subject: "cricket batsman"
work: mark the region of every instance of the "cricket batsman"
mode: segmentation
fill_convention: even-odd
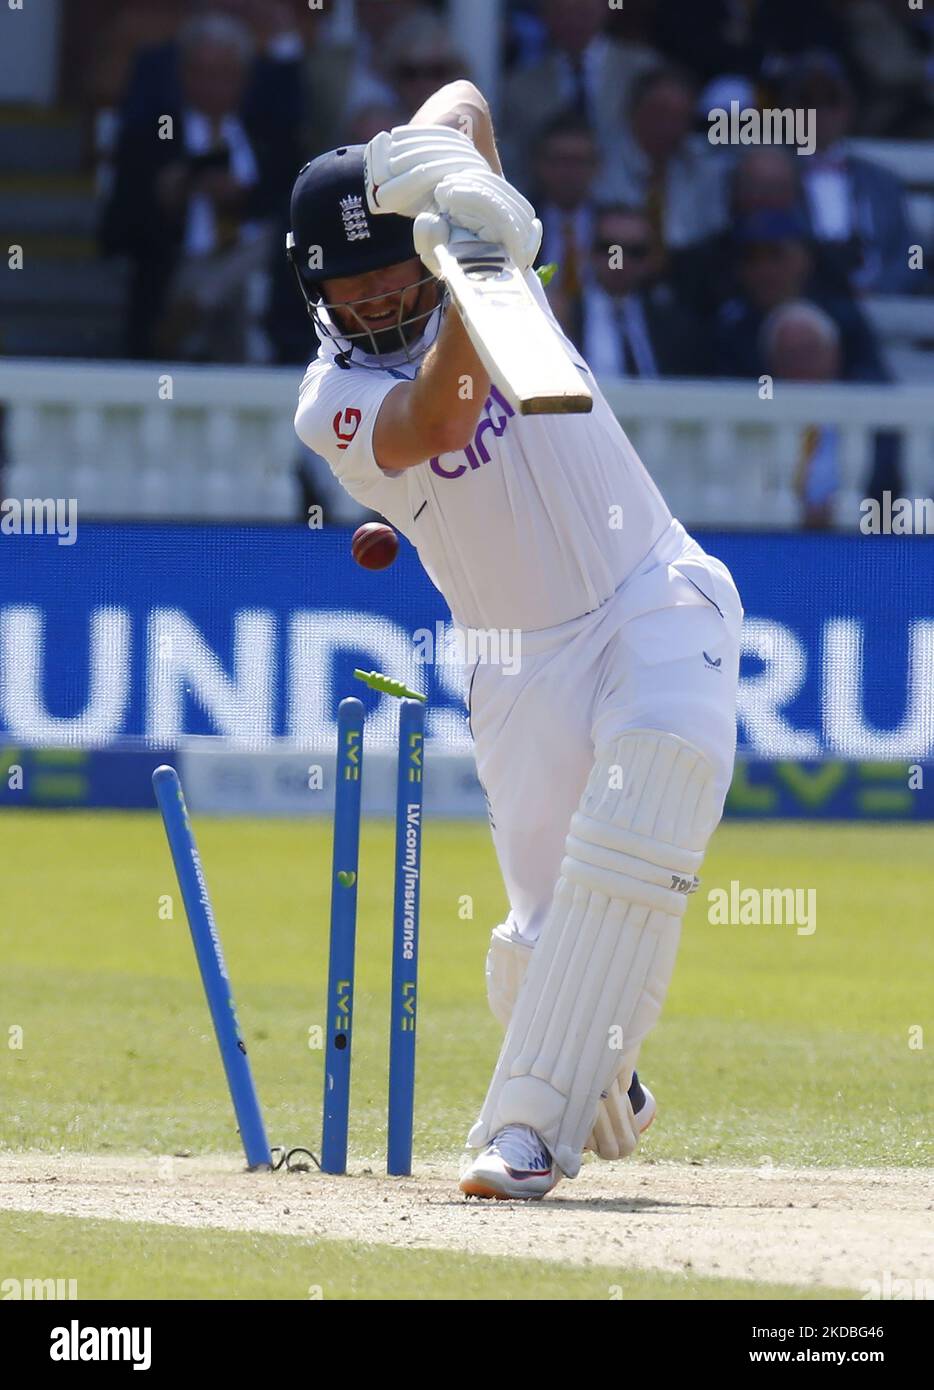
[[[471,629],[519,633],[519,670],[479,660],[467,671],[469,722],[510,910],[493,932],[486,967],[489,1003],[506,1032],[482,1107],[471,1130],[460,1187],[468,1196],[538,1198],[580,1170],[585,1149],[611,1160],[631,1154],[656,1111],[654,1098],[635,1073],[640,1046],[659,1016],[674,969],[682,919],[732,776],[742,606],[728,570],[691,539],[669,510],[572,343],[563,341],[594,395],[591,414],[520,416],[491,381],[438,277],[437,250],[458,227],[505,248],[555,325],[533,267],[542,232],[531,205],[503,178],[488,106],[475,85],[463,80],[436,91],[407,125],[317,157],[299,173],[292,196],[289,255],[322,344],[302,383],[295,428],[355,499],[380,513],[409,538],[464,635]]]

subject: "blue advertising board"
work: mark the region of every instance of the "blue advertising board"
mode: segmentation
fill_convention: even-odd
[[[467,750],[460,666],[443,652],[447,609],[405,541],[393,567],[375,574],[353,564],[347,531],[287,527],[85,523],[74,545],[59,545],[55,536],[0,536],[0,744],[102,750],[131,743],[169,749],[191,735],[218,735],[252,749],[285,737],[312,746],[332,740],[337,701],[351,689],[353,666],[384,671],[429,694],[428,736]],[[907,768],[934,757],[934,543],[919,537],[709,532],[697,538],[733,570],[746,610],[739,716],[739,752],[753,762],[793,765],[901,763]],[[388,744],[392,729],[386,700],[361,692],[377,714],[371,737]],[[769,774],[779,805],[806,793],[776,771]],[[859,784],[860,771],[847,772],[833,794],[838,798]]]

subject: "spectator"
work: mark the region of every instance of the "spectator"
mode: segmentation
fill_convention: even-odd
[[[762,57],[758,76],[768,87],[769,102],[786,73],[807,51],[820,48],[841,58],[847,41],[842,12],[852,0],[798,0],[757,0],[755,6],[754,39]]]
[[[738,221],[761,212],[777,212],[806,217],[797,159],[786,149],[774,146],[751,147],[742,153],[734,166],[729,191],[731,224],[703,241],[672,254],[670,258],[672,278],[679,295],[701,316],[713,316],[722,303],[737,294],[735,227]]]
[[[151,121],[124,126],[117,154],[115,186],[102,223],[102,241],[106,250],[128,253],[133,263],[127,342],[131,356],[174,355],[183,359],[241,361],[247,348],[249,276],[263,269],[268,248],[267,223],[287,196],[288,186],[273,176],[281,167],[275,160],[265,161],[262,147],[248,133],[238,114],[249,72],[253,45],[243,25],[222,14],[207,14],[188,22],[181,34],[181,98],[178,110],[166,112],[172,138],[159,138],[165,126]]]
[[[366,144],[379,132],[408,122],[412,113],[407,111],[400,105],[375,103],[371,105],[359,107],[350,119],[345,138],[348,144]]]
[[[519,67],[540,61],[547,49],[549,40],[540,12],[539,0],[509,0],[503,11],[502,56],[504,71],[510,72]]]
[[[814,240],[801,181],[801,159],[781,146],[751,147],[740,156],[734,167],[730,184],[730,226],[705,241],[672,256],[672,277],[680,295],[701,315],[713,315],[722,303],[738,293],[736,225],[755,214],[772,212],[787,214],[806,229],[814,262],[814,275],[825,296],[833,295],[841,299],[851,299],[849,281],[836,256],[834,247]]]
[[[655,41],[668,60],[688,66],[704,84],[728,72],[759,80],[780,77],[790,61],[808,48],[820,47],[842,52],[844,33],[837,0],[703,0],[667,0],[657,6],[655,21]]]
[[[701,5],[692,0],[669,0],[657,6],[654,23],[655,41],[666,61],[690,68],[704,84],[726,72],[754,76],[760,68],[761,53],[754,43],[754,6],[734,4],[732,0],[707,0]]]
[[[732,212],[735,217],[743,217],[762,211],[794,212],[802,210],[802,191],[798,174],[797,157],[784,148],[775,146],[762,146],[746,151],[737,162],[732,185]]]
[[[582,318],[579,346],[595,374],[652,378],[663,376],[689,376],[701,374],[703,354],[698,324],[676,301],[669,284],[652,276],[651,227],[644,211],[611,205],[597,210],[590,264],[591,273],[582,297]]]
[[[346,142],[348,121],[361,110],[398,105],[400,98],[386,69],[387,39],[394,28],[413,14],[425,15],[432,21],[434,13],[413,0],[355,0],[353,28],[330,34],[312,46],[305,65],[304,86],[308,119],[303,135],[303,156],[309,158]]]
[[[639,45],[654,62],[660,61],[661,55],[657,47],[658,19],[658,0],[625,0],[625,4],[610,6],[606,21],[605,32],[614,40],[630,49]]]
[[[636,75],[658,62],[658,55],[645,45],[615,43],[603,33],[608,13],[605,0],[543,0],[542,17],[548,35],[548,48],[541,58],[517,69],[507,76],[503,91],[502,150],[505,174],[524,188],[531,187],[533,172],[533,150],[537,137],[559,112],[570,110],[587,121],[595,132],[601,159],[609,166],[615,157],[619,125],[629,89]]]
[[[805,300],[794,300],[774,309],[761,327],[760,350],[769,372],[776,380],[821,384],[842,380],[843,348],[839,326],[817,306]],[[803,430],[796,446],[795,489],[801,503],[803,524],[808,528],[820,528],[832,525],[834,501],[841,479],[840,456],[842,444],[838,428],[813,424]],[[897,496],[901,489],[897,436],[887,431],[874,436],[868,496],[880,498],[884,489]]]
[[[395,24],[387,35],[385,43],[385,67],[396,101],[408,114],[407,119],[439,88],[449,82],[467,76],[465,60],[455,47],[443,20],[429,10],[420,9]]]
[[[718,374],[737,378],[760,375],[769,370],[760,352],[760,328],[767,315],[783,304],[809,297],[834,321],[840,334],[842,357],[841,374],[847,380],[881,381],[886,379],[872,331],[852,300],[838,297],[819,277],[803,220],[794,213],[761,211],[741,220],[736,227],[738,294],[723,305],[718,316],[713,346]]]
[[[598,164],[595,136],[586,119],[571,112],[558,114],[540,136],[534,151],[534,203],[544,228],[540,259],[544,263],[557,263],[558,270],[547,290],[554,311],[566,333],[577,342],[580,322],[580,297],[583,277],[593,238],[593,214],[591,191]]]
[[[841,63],[830,54],[815,52],[804,57],[788,81],[783,104],[816,111],[816,151],[802,158],[802,175],[810,222],[817,241],[824,244],[843,268],[854,292],[907,293],[922,289],[920,274],[909,267],[909,247],[916,242],[909,227],[901,184],[891,173],[870,161],[849,155],[844,143],[853,123],[853,94]]]
[[[840,380],[841,350],[839,329],[832,319],[816,306],[803,299],[780,305],[764,322],[761,332],[761,353],[768,370],[777,381],[828,383]],[[834,499],[840,483],[840,440],[838,428],[812,424],[804,428],[797,443],[794,486],[801,505],[803,525],[809,529],[826,528],[832,524]]]
[[[651,223],[653,246],[658,257],[698,242],[718,231],[726,222],[725,166],[704,136],[692,134],[695,94],[692,78],[678,69],[658,68],[641,75],[633,84],[628,124],[620,134],[618,157],[607,180],[607,196],[618,202],[645,207]]]
[[[842,15],[849,35],[849,54],[865,86],[859,105],[860,133],[905,138],[931,139],[934,135],[934,26],[930,15],[919,8],[910,8],[905,0],[851,0]]]
[[[301,70],[303,43],[297,28],[294,6],[284,0],[195,0],[189,7],[197,17],[205,13],[226,15],[248,28],[253,40],[253,52],[242,95],[240,116],[246,126],[262,138],[292,147],[293,132],[297,130],[302,119]],[[124,95],[120,117],[122,124],[139,127],[180,106],[183,99],[182,48],[180,36],[165,43],[149,46],[139,52]]]

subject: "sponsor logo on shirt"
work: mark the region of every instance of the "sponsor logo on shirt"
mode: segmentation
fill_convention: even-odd
[[[356,408],[349,407],[336,413],[332,422],[333,428],[339,442],[337,446],[340,450],[346,449],[354,438],[362,418],[361,411]]]
[[[469,469],[476,470],[492,458],[487,446],[487,438],[490,434],[497,439],[502,436],[515,412],[501,392],[493,385],[489,396],[484,404],[484,416],[478,424],[472,443],[462,450],[466,463],[451,467],[442,465],[439,457],[433,457],[430,461],[431,470],[438,476],[445,479],[456,479],[463,476]],[[499,407],[495,415],[493,407]]]

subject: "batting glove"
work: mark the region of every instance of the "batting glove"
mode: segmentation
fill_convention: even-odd
[[[407,125],[378,133],[367,145],[364,156],[367,199],[371,213],[394,213],[414,218],[431,207],[437,186],[446,176],[466,170],[489,171],[489,165],[467,136],[460,131],[442,126],[415,126]]]
[[[517,267],[524,272],[533,264],[541,243],[542,227],[531,204],[501,176],[487,170],[468,170],[445,177],[435,190],[434,207],[416,217],[413,229],[415,247],[424,264],[435,276],[440,272],[434,248],[448,243],[453,228],[461,228],[474,234],[479,240],[501,245]]]

